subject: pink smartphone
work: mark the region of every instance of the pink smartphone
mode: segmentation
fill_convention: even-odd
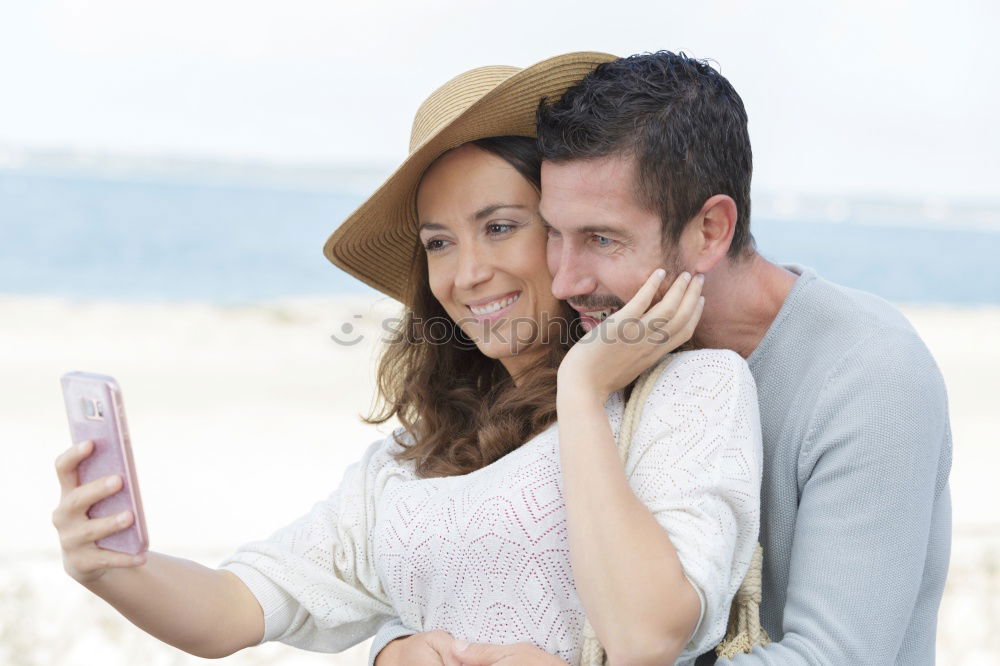
[[[92,453],[78,465],[78,480],[81,485],[108,475],[120,475],[124,482],[120,491],[95,503],[88,511],[88,516],[93,519],[130,510],[136,518],[128,528],[96,541],[99,547],[126,553],[137,554],[148,550],[148,537],[131,448],[120,387],[112,377],[82,372],[71,372],[62,376],[61,380],[73,443],[91,440],[95,443]]]

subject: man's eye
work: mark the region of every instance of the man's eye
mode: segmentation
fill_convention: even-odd
[[[613,240],[604,236],[596,235],[593,237],[595,243],[600,247],[610,247],[614,242]]]
[[[553,227],[546,225],[545,229],[548,237],[560,237],[560,232]]]

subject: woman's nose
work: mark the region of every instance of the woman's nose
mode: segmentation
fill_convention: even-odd
[[[455,280],[455,286],[462,290],[472,290],[478,285],[489,280],[492,275],[492,268],[488,260],[488,254],[471,244],[467,244],[459,250],[458,267]]]

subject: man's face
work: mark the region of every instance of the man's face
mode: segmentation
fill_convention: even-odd
[[[642,206],[635,195],[635,160],[630,157],[604,157],[560,163],[543,162],[540,211],[549,227],[547,262],[553,277],[552,290],[554,296],[567,302],[580,313],[583,326],[588,330],[629,301],[655,269],[661,267],[667,270],[664,290],[681,270],[676,248],[663,249],[660,216]]]

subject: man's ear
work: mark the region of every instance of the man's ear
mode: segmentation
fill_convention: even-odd
[[[737,220],[737,209],[734,201],[729,195],[714,195],[705,201],[701,209],[685,230],[685,235],[691,234],[687,240],[688,260],[686,264],[697,273],[705,273],[712,269],[726,256],[732,241]]]

